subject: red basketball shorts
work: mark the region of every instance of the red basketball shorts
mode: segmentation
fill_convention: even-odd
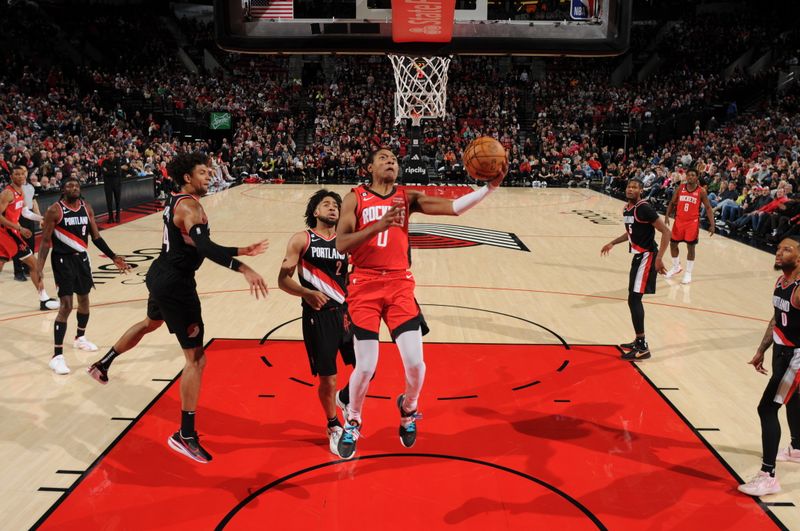
[[[699,227],[700,229],[699,219],[693,220],[684,220],[676,219],[672,228],[671,242],[684,242],[690,244],[696,244],[699,239]]]
[[[358,328],[377,338],[381,319],[385,322],[392,334],[400,327],[418,318],[420,312],[414,296],[415,282],[412,272],[404,270],[385,272],[357,269],[350,275],[348,290],[347,302],[352,322],[356,328],[356,336],[361,339]]]
[[[0,260],[9,261],[19,254],[23,255],[28,249],[27,245],[19,237],[5,229],[0,229]]]

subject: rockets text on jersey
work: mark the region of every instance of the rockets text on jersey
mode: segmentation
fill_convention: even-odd
[[[6,219],[14,223],[19,223],[22,211],[24,207],[24,194],[13,186],[10,185],[5,188],[11,191],[14,196],[7,206],[3,214]],[[11,229],[16,235],[18,231]]]
[[[408,269],[410,265],[409,254],[408,220],[409,210],[408,199],[404,189],[396,187],[386,196],[382,196],[362,185],[352,189],[357,199],[355,231],[359,231],[377,222],[394,206],[400,206],[402,226],[393,226],[378,233],[351,252],[351,259],[355,267],[383,271],[394,271]]]
[[[678,199],[676,207],[675,219],[681,221],[699,221],[701,204],[700,187],[698,184],[693,191],[689,191],[686,184],[682,184],[679,189],[678,194]]]

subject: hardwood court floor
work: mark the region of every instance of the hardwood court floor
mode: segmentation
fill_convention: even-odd
[[[481,246],[416,249],[413,254],[418,297],[433,331],[425,340],[453,343],[559,344],[554,332],[569,344],[613,344],[630,340],[632,331],[625,299],[630,258],[622,244],[607,259],[599,256],[600,246],[622,233],[621,202],[587,190],[503,189],[461,218],[413,216],[412,223],[426,224],[417,230],[431,238],[481,241]],[[104,352],[128,326],[144,316],[146,293],[142,275],[160,247],[162,219],[154,214],[104,231],[104,238],[116,252],[128,254],[139,266],[127,278],[102,270],[109,263],[90,248],[99,283],[92,295],[93,306],[87,336],[101,347],[99,354],[64,349],[73,374],[60,378],[49,370],[54,312],[38,312],[32,285],[13,282],[9,265],[0,275],[4,304],[0,311],[2,386],[0,390],[0,455],[8,465],[0,471],[1,508],[10,529],[26,528],[34,523],[62,493],[37,490],[42,487],[68,488],[77,476],[57,471],[84,471],[129,423],[128,419],[136,417],[166,385],[182,367],[180,349],[164,328],[145,338],[139,347],[115,361],[109,386],[101,387],[83,373],[87,365]],[[771,315],[771,291],[776,276],[770,255],[726,238],[701,236],[693,283],[687,287],[659,276],[657,294],[645,298],[647,333],[655,357],[638,365],[739,476],[746,477],[758,470],[760,455],[759,425],[755,407],[767,379],[747,365]],[[226,245],[247,244],[266,237],[271,241],[270,251],[257,258],[244,258],[274,284],[289,235],[302,228],[305,201],[317,187],[246,185],[203,199],[215,240]],[[274,288],[266,302],[252,299],[241,276],[207,263],[197,274],[208,338],[260,338],[275,327],[300,315],[298,300]],[[788,528],[800,527],[795,507],[781,504],[800,504],[800,473],[790,464],[778,466],[784,492],[763,499]],[[275,339],[300,339],[300,325],[296,321],[274,332]],[[69,321],[68,338],[75,330],[74,314]],[[51,293],[55,291],[49,274],[46,283]],[[333,187],[342,194],[347,187]]]

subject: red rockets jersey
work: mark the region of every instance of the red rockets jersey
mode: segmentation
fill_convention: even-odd
[[[359,231],[379,221],[392,206],[399,205],[402,210],[403,227],[393,226],[375,235],[351,252],[351,263],[357,268],[385,271],[407,270],[410,266],[408,227],[409,209],[407,196],[404,189],[396,187],[386,197],[377,194],[364,185],[360,185],[352,190],[356,196],[357,201],[356,214],[356,231]]]
[[[699,184],[691,193],[683,183],[678,190],[678,199],[676,207],[675,219],[681,221],[695,221],[699,220],[701,203],[700,190]]]

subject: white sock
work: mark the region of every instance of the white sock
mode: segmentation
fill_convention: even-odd
[[[678,270],[680,267],[680,258],[678,257],[673,257],[672,260],[672,269],[674,270]]]
[[[686,272],[687,274],[691,274],[693,269],[694,263],[694,261],[692,260],[687,260],[686,265]]]
[[[426,367],[423,358],[422,335],[420,329],[403,332],[395,338],[403,363],[405,371],[406,385],[404,402],[402,406],[405,411],[410,412],[416,410],[421,389],[424,382]]]
[[[376,369],[378,360],[379,348],[379,342],[377,339],[361,340],[354,338],[354,348],[356,361],[356,365],[350,376],[349,383],[349,387],[350,401],[348,407],[348,417],[345,421],[354,420],[361,424],[361,412],[370,381]]]
[[[50,299],[49,295],[47,294],[46,289],[43,288],[43,289],[39,291],[40,302],[41,301],[46,301]]]

